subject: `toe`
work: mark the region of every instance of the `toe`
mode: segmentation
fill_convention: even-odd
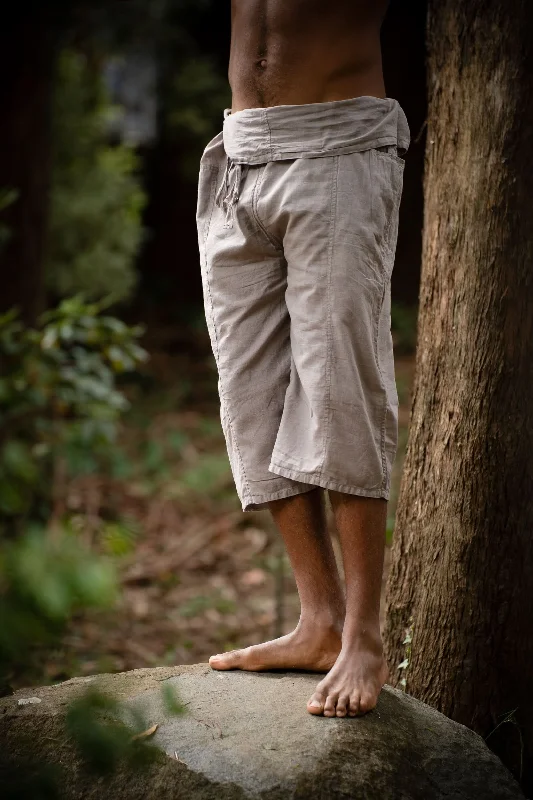
[[[219,670],[223,670],[237,668],[239,667],[241,660],[241,651],[236,650],[227,653],[219,654],[210,657],[209,664],[213,669]]]
[[[337,701],[336,712],[336,717],[344,717],[348,714],[349,696],[347,695],[341,695]]]
[[[331,717],[336,716],[336,709],[338,697],[338,693],[332,693],[327,696],[324,706],[324,716]]]
[[[349,716],[354,717],[359,713],[359,707],[360,699],[358,694],[355,694],[350,697],[348,711]]]
[[[362,694],[359,705],[359,714],[364,714],[370,711],[375,707],[376,703],[376,699],[373,695],[367,694]]]
[[[317,690],[310,699],[307,704],[307,709],[309,713],[316,715],[320,715],[324,712],[325,695],[321,690]]]

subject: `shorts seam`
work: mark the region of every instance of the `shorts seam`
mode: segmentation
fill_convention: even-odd
[[[274,462],[271,462],[269,469],[279,475],[286,478],[319,487],[353,495],[388,499],[388,494],[387,487],[382,484],[378,489],[368,489],[350,484],[343,484],[335,480],[324,478],[322,472],[305,473],[287,468]]]
[[[375,316],[374,321],[373,342],[374,356],[380,379],[380,386],[383,393],[383,399],[381,416],[380,437],[380,448],[382,475],[382,488],[383,490],[388,482],[385,447],[385,435],[387,408],[388,398],[379,356],[378,339],[381,316],[386,290],[386,283],[382,289],[381,298],[377,309],[374,313]]]
[[[399,214],[399,203],[401,202],[402,188],[401,182],[399,188],[394,191],[393,200],[393,208],[389,216],[385,230],[384,230],[382,243],[380,249],[380,258],[381,262],[382,278],[386,283],[391,277],[394,266],[395,252],[391,245],[391,236],[395,215]],[[399,180],[402,181],[404,168],[405,164],[403,160],[388,153],[384,153],[375,147],[370,151],[374,160],[374,164],[376,164],[376,159],[381,159],[395,166],[398,170],[400,176]]]
[[[326,338],[326,397],[325,402],[327,413],[324,431],[320,473],[321,477],[325,468],[327,445],[333,410],[331,406],[331,379],[332,343],[333,339],[332,328],[332,300],[331,295],[332,281],[333,245],[335,237],[337,210],[337,197],[339,165],[340,161],[339,156],[334,156],[334,167],[332,174],[330,221],[330,231],[328,249],[328,269],[326,293],[327,313]]]
[[[378,304],[373,304],[373,353],[380,380],[380,386],[383,398],[381,413],[380,435],[379,442],[381,462],[381,484],[383,491],[389,485],[389,479],[386,462],[385,441],[386,419],[388,398],[380,360],[378,342],[381,317],[385,296],[391,277],[390,263],[391,259],[391,251],[389,245],[389,240],[395,209],[393,208],[388,220],[380,250],[380,256],[382,277],[381,282],[381,293]],[[373,159],[372,169],[377,168],[376,159],[380,157],[379,151],[374,148],[370,151]],[[396,196],[393,203],[396,204]]]
[[[220,381],[220,391],[221,399],[224,409],[224,415],[228,423],[238,458],[240,471],[243,481],[245,491],[249,497],[251,494],[249,485],[245,470],[243,461],[235,434],[232,420],[227,409],[227,405],[220,368],[220,358],[218,336],[216,321],[213,306],[210,278],[210,271],[207,267],[207,260],[206,258],[205,279],[209,303],[209,309],[211,317],[214,335],[214,341],[216,350],[215,355]]]
[[[356,153],[362,153],[369,152],[376,148],[384,146],[392,146],[397,144],[397,137],[386,136],[361,145],[353,144],[344,146],[334,147],[316,150],[303,149],[293,150],[285,149],[281,146],[275,151],[271,141],[271,130],[267,121],[269,139],[269,143],[268,147],[270,152],[268,156],[262,153],[257,156],[247,156],[246,163],[253,166],[265,163],[267,161],[291,161],[299,159],[310,159],[334,157],[338,155],[350,155]],[[403,158],[398,157],[399,161],[404,162]]]
[[[377,155],[385,160],[389,160],[396,164],[399,168],[403,170],[405,163],[405,159],[401,157],[394,152],[390,152],[379,149],[379,148],[385,146],[398,148],[394,145],[382,145],[371,148],[375,150]]]
[[[273,237],[269,233],[260,218],[257,206],[259,193],[262,187],[266,172],[267,164],[264,164],[261,169],[252,193],[251,206],[252,214],[255,222],[270,244],[277,250],[282,252],[282,243],[278,241]]]
[[[307,470],[303,467],[302,462],[294,459],[277,448],[273,452],[271,459],[271,464],[276,470],[281,469],[286,471],[290,471],[295,475],[317,475],[321,479],[327,480],[331,483],[335,483],[341,486],[346,486],[352,484],[344,484],[334,476],[324,477],[322,470]],[[372,487],[368,487],[363,491],[372,492],[380,492],[383,488],[387,489],[387,484],[382,481],[378,484],[376,484]],[[304,480],[301,476],[298,480]]]
[[[269,143],[270,158],[272,161],[273,157],[272,134],[272,130],[269,121],[268,117],[268,113],[265,109],[264,114],[264,118],[267,129],[268,129]]]
[[[251,493],[249,484],[244,467],[243,461],[237,440],[235,434],[232,420],[227,409],[227,402],[223,395],[222,399],[224,403],[224,408],[225,412],[224,416],[228,424],[232,439],[233,444],[237,455],[240,473],[243,481],[244,489],[243,497],[247,496],[250,497]],[[221,391],[222,389],[222,381],[221,383]]]
[[[206,269],[206,278],[207,276],[207,242],[215,207],[214,199],[216,192],[216,188],[219,170],[217,167],[211,166],[204,166],[202,169],[211,173],[210,180],[210,195],[209,199],[210,211],[203,235],[203,252],[201,256],[204,262]]]
[[[276,500],[295,496],[309,492],[317,487],[299,481],[300,485],[296,484],[266,495],[254,496],[250,495],[248,499],[244,498],[242,502],[243,511],[250,511],[257,510],[255,506],[262,506]]]

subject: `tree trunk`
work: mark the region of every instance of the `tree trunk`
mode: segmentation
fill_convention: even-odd
[[[0,250],[0,271],[2,282],[0,297],[0,312],[17,305],[25,321],[32,324],[44,305],[43,252],[46,230],[50,168],[50,96],[53,68],[53,49],[45,14],[35,9],[32,3],[30,10],[9,10],[1,26],[0,39],[0,106],[2,110],[2,123],[0,127],[0,189],[16,191],[16,199],[5,209],[0,212],[0,222],[3,229],[8,231],[9,238]]]
[[[533,790],[533,118],[533,4],[525,0],[431,0],[428,21],[428,67],[429,105],[425,184],[425,211],[417,360],[409,442],[400,494],[387,599],[386,646],[394,683],[405,677],[406,691],[480,733],[529,791]],[[408,629],[413,643],[403,644]]]

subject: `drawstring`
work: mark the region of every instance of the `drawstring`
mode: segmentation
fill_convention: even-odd
[[[228,156],[222,182],[217,192],[215,199],[216,205],[223,208],[226,213],[224,228],[232,228],[235,212],[235,206],[239,200],[240,186],[243,175],[243,165],[236,163]]]
[[[225,170],[221,185],[218,190],[215,199],[216,205],[223,208],[226,213],[224,228],[232,228],[235,214],[235,206],[239,200],[240,186],[243,175],[243,165],[237,164],[229,157],[227,158]],[[231,108],[225,108],[223,115],[225,121],[231,114]]]

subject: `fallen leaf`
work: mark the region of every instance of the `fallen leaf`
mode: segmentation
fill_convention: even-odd
[[[133,736],[132,735],[131,741],[147,738],[151,736],[155,733],[158,728],[158,724],[156,723],[148,729]]]

